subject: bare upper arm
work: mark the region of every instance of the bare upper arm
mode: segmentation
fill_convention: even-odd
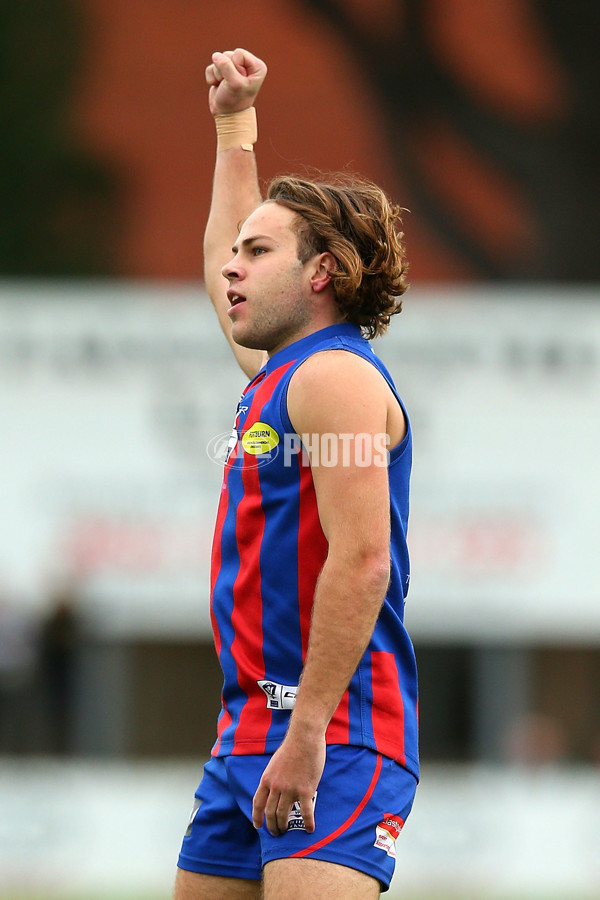
[[[240,225],[262,202],[257,178],[255,154],[236,148],[232,149],[217,153],[210,211],[204,237],[204,273],[206,288],[217,314],[220,325],[240,366],[249,378],[253,377],[264,364],[265,354],[261,351],[242,347],[234,342],[231,333],[231,324],[227,312],[230,305],[227,296],[228,283],[222,272],[223,267],[231,260],[232,246],[236,239]]]
[[[333,350],[313,354],[292,376],[288,392],[288,412],[295,431],[301,436],[309,454],[322,527],[331,547],[333,542],[348,553],[372,554],[389,553],[389,492],[386,449],[391,445],[385,438],[389,433],[391,417],[394,434],[390,435],[392,447],[401,440],[405,426],[401,410],[389,387],[379,372],[367,361],[347,351]]]

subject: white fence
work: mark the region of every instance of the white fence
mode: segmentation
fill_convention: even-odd
[[[397,843],[398,860],[390,900],[410,900],[426,896],[467,900],[547,898],[570,900],[600,898],[600,773],[589,770],[536,770],[426,767],[411,817]],[[160,765],[113,763],[58,763],[49,761],[21,762],[3,760],[0,764],[0,897],[11,897],[13,891],[45,898],[131,896],[170,897],[178,851],[202,765]]]

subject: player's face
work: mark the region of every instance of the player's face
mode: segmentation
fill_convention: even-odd
[[[221,270],[229,282],[228,297],[231,305],[228,311],[232,324],[232,338],[242,346],[274,352],[314,330],[312,325],[314,316],[310,278],[310,261],[303,265],[298,258],[296,233],[293,227],[296,216],[290,209],[271,201],[257,208],[243,224],[233,251],[233,259]]]

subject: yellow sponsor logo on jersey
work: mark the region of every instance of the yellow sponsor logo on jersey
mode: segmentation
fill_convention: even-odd
[[[262,422],[255,422],[243,435],[241,441],[244,450],[248,453],[254,455],[260,455],[269,453],[279,444],[280,439],[276,431],[270,426]]]

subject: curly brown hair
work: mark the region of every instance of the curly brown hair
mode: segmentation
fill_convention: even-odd
[[[397,226],[400,222],[401,207],[393,204],[378,186],[362,178],[340,174],[329,177],[328,182],[314,181],[295,176],[279,176],[273,179],[268,187],[267,198],[285,206],[298,215],[298,257],[304,263],[317,253],[330,252],[337,260],[337,269],[330,273],[337,303],[346,320],[360,326],[365,336],[370,339],[386,332],[391,317],[403,309],[400,297],[408,287],[404,277],[408,266],[402,241],[403,235]]]

